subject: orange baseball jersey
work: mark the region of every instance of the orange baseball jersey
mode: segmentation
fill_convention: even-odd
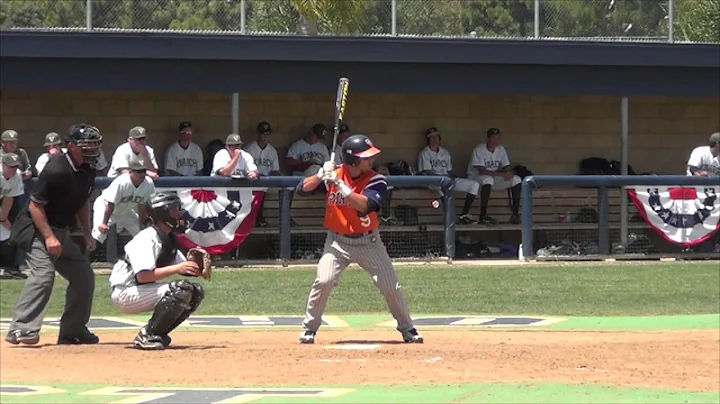
[[[347,203],[339,189],[333,185],[329,185],[326,195],[326,201],[324,225],[327,229],[343,234],[361,233],[377,229],[379,225],[377,212],[371,212],[361,218],[358,211]],[[384,176],[372,170],[355,179],[351,178],[344,164],[335,170],[337,177],[355,192],[362,194],[373,200],[380,206],[385,195],[387,184]]]

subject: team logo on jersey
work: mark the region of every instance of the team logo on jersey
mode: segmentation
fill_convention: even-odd
[[[340,191],[334,191],[328,193],[328,198],[327,200],[328,204],[333,205],[342,205],[349,206],[350,204],[342,194]]]
[[[720,187],[706,187],[702,186],[688,187],[658,187],[650,188],[639,186],[628,190],[628,194],[642,217],[657,233],[667,240],[684,247],[688,247],[702,243],[712,237],[720,228],[720,202],[717,195],[720,191]]]
[[[183,248],[202,247],[212,254],[222,254],[231,251],[244,241],[251,231],[264,194],[262,190],[246,188],[214,188],[212,190],[206,189],[180,189],[176,190],[183,204],[184,214],[183,218],[189,225],[185,233],[178,236],[178,241]]]

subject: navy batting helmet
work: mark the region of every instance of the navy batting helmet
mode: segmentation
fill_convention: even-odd
[[[164,223],[174,230],[184,230],[184,225],[181,220],[173,218],[170,214],[170,209],[177,206],[182,215],[182,203],[176,192],[172,191],[155,192],[145,204],[145,208],[148,215],[155,223]]]
[[[349,166],[355,166],[359,163],[361,159],[372,157],[380,153],[380,150],[373,145],[371,141],[366,135],[357,134],[347,138],[342,144],[342,159],[343,163]]]

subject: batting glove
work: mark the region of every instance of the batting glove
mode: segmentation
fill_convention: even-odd
[[[345,197],[349,196],[352,192],[352,189],[343,182],[342,179],[337,178],[334,182],[335,187],[336,187],[340,190],[341,194]]]
[[[326,171],[321,179],[328,185],[336,182],[337,178],[337,174],[333,171],[332,170],[330,171]]]

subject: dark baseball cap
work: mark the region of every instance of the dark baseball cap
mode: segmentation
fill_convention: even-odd
[[[180,132],[187,128],[191,128],[193,127],[191,122],[189,121],[184,121],[180,123],[178,127],[178,131]]]
[[[129,167],[128,168],[132,171],[146,171],[147,168],[145,164],[145,160],[142,158],[138,156],[136,156],[131,159],[129,163]]]
[[[346,124],[341,124],[339,128],[339,133],[343,133],[351,131],[350,130],[349,126]]]
[[[267,121],[263,121],[259,123],[258,124],[256,130],[258,134],[268,133],[272,133],[273,131],[272,127],[271,127],[270,123],[266,122]]]
[[[20,159],[18,155],[14,153],[4,153],[2,156],[2,164],[4,164],[11,167],[16,167],[20,165]]]
[[[426,135],[426,137],[430,137],[436,134],[440,134],[438,129],[435,127],[431,127],[427,129],[425,133]]]
[[[43,146],[48,146],[61,144],[63,142],[62,141],[59,135],[55,132],[49,132],[45,137],[45,141]]]
[[[239,134],[229,134],[226,139],[225,145],[240,145],[244,144]]]
[[[711,135],[709,139],[709,143],[712,145],[720,143],[720,132],[716,132],[712,134]]]
[[[5,130],[0,137],[0,140],[5,141],[17,141],[18,139],[18,133],[14,130]]]
[[[316,123],[312,128],[312,133],[316,134],[319,138],[324,138],[327,133],[327,129],[325,125],[321,123]]]
[[[140,126],[137,126],[132,128],[129,132],[129,137],[134,138],[146,138],[147,136],[147,132],[145,128]]]
[[[498,135],[501,134],[500,130],[497,128],[490,128],[489,130],[488,128],[487,135],[489,137],[494,135]]]

